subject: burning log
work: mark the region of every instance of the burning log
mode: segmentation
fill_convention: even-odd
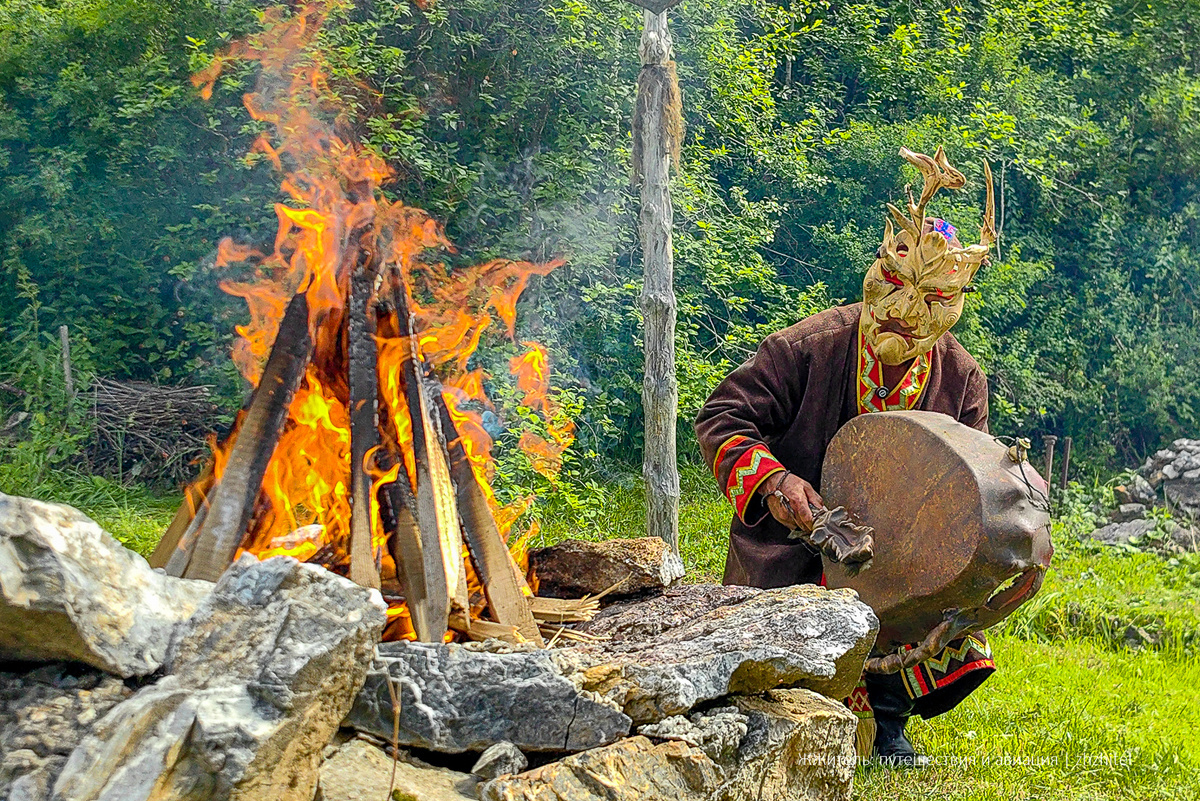
[[[417,548],[413,548],[412,531],[405,532],[404,541],[396,545],[409,548],[396,563],[416,566],[418,552],[424,596],[409,598],[409,609],[419,641],[440,642],[448,624],[451,598],[457,594],[451,584],[457,582],[459,569],[450,562],[455,557],[451,534],[457,531],[458,522],[452,496],[448,497],[449,473],[441,453],[441,448],[429,414],[423,388],[424,376],[408,303],[408,292],[399,270],[394,267],[389,273],[390,293],[399,336],[408,340],[408,349],[401,367],[412,431],[412,443],[416,472],[416,485],[411,502],[404,505],[414,520]],[[408,580],[414,579],[416,571],[406,571]]]
[[[467,545],[476,572],[483,586],[492,615],[498,623],[515,628],[525,640],[541,644],[542,639],[527,598],[518,582],[512,559],[472,468],[448,406],[439,391],[436,398],[442,429],[446,434],[450,459],[450,474],[455,484],[457,501]]]
[[[254,265],[253,281],[225,280],[223,290],[246,299],[250,317],[234,347],[234,361],[256,388],[236,434],[215,448],[215,483],[199,481],[160,550],[173,574],[216,579],[240,548],[255,556],[284,555],[315,563],[387,593],[390,605],[387,636],[441,643],[450,628],[471,637],[493,635],[541,643],[532,594],[506,546],[503,524],[492,518],[492,498],[471,460],[490,458],[491,441],[473,413],[442,397],[442,384],[486,404],[482,373],[466,369],[483,333],[497,318],[516,342],[516,304],[531,275],[546,275],[562,261],[533,264],[502,259],[454,270],[428,256],[452,246],[433,217],[377,193],[393,173],[381,159],[348,140],[311,109],[332,109],[322,58],[308,47],[324,19],[322,10],[278,18],[263,35],[237,44],[193,80],[206,97],[227,63],[259,61],[272,89],[245,96],[250,115],[271,127],[254,146],[286,175],[281,185],[293,202],[276,205],[279,224],[273,253],[223,239],[217,263]],[[541,414],[549,439],[527,430],[518,442],[541,474],[553,479],[574,436],[574,426],[550,396],[545,349],[527,342],[527,352],[509,363],[528,408]],[[481,592],[469,598],[467,564],[481,580]],[[391,560],[376,560],[382,542]],[[509,520],[523,513],[515,507],[504,512]],[[476,620],[488,608],[493,620]],[[307,289],[293,300],[296,285]]]
[[[228,461],[218,483],[210,494],[204,513],[196,515],[167,564],[167,574],[216,581],[231,563],[244,536],[260,491],[263,476],[287,418],[290,403],[304,375],[311,353],[308,301],[300,292],[292,300],[279,326],[276,341],[235,440]]]
[[[375,343],[374,315],[367,312],[374,289],[375,265],[374,250],[361,247],[361,234],[353,238],[359,242],[354,269],[350,279],[346,326],[347,340],[351,443],[350,459],[351,479],[351,518],[349,579],[360,585],[380,589],[381,583],[372,545],[371,494],[372,479],[366,472],[364,461],[368,452],[380,444],[377,413],[378,379],[376,369],[377,351]]]

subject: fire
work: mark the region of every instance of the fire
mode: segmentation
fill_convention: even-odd
[[[493,440],[483,425],[482,411],[495,409],[485,389],[486,374],[468,366],[487,331],[515,336],[517,302],[533,275],[545,276],[562,261],[540,264],[499,259],[453,271],[430,256],[453,250],[440,225],[424,211],[386,200],[377,190],[393,176],[388,166],[325,120],[339,117],[316,41],[328,8],[314,2],[289,15],[277,8],[264,12],[265,31],[232,46],[192,79],[208,99],[225,66],[240,59],[259,62],[263,73],[256,91],[243,97],[251,117],[269,125],[247,158],[267,158],[283,175],[281,186],[289,201],[275,206],[279,227],[271,253],[264,253],[226,239],[218,249],[218,265],[252,265],[252,280],[222,282],[223,291],[246,300],[250,320],[238,328],[232,356],[243,377],[256,386],[289,301],[297,292],[306,294],[314,350],[302,383],[290,405],[287,422],[266,471],[259,502],[242,548],[261,557],[285,554],[344,572],[348,563],[351,516],[351,435],[345,325],[349,280],[357,258],[365,254],[398,268],[406,286],[420,356],[436,373],[465,453],[503,534],[531,507],[530,497],[502,508],[491,489]],[[370,453],[365,466],[374,481],[371,494],[406,470],[414,487],[417,481],[412,428],[402,371],[410,346],[393,314],[380,322],[376,339],[381,427],[399,443],[399,454]],[[547,351],[535,342],[509,364],[526,406],[543,416],[548,438],[528,432],[519,439],[538,472],[553,479],[574,436],[574,426],[552,399]],[[386,549],[387,534],[375,503],[371,514],[372,542],[385,582],[396,570]],[[410,611],[398,602],[390,609],[387,638],[412,637]],[[219,481],[238,429],[214,449],[214,474]],[[524,545],[534,528],[512,546],[517,564],[525,563]],[[447,554],[448,572],[457,575],[458,554]],[[467,559],[467,587],[479,588]]]

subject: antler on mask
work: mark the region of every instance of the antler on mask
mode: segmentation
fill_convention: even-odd
[[[962,294],[996,242],[994,192],[990,167],[984,162],[987,197],[979,244],[964,247],[957,241],[953,225],[925,217],[928,203],[940,189],[963,189],[967,178],[950,164],[943,148],[939,147],[933,157],[901,148],[900,155],[920,170],[924,183],[918,200],[906,186],[908,214],[887,203],[890,219],[885,220],[885,235],[877,257],[864,278],[864,303],[861,327],[869,344],[884,364],[898,364],[926,352],[960,317],[963,304]],[[901,230],[893,228],[893,220]]]

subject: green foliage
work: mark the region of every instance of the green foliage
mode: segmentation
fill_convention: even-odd
[[[988,159],[996,175],[1002,245],[957,331],[990,375],[994,429],[1002,433],[1073,435],[1076,462],[1091,470],[1138,461],[1162,442],[1200,428],[1200,281],[1200,79],[1194,57],[1196,0],[1154,5],[1128,0],[1003,0],[999,4],[919,5],[883,0],[850,4],[688,0],[670,13],[687,130],[674,190],[682,445],[690,452],[689,419],[713,385],[767,333],[839,300],[853,301],[880,236],[882,207],[917,176],[895,156],[899,145],[930,151],[942,143],[971,181],[969,191],[936,200],[932,210],[958,224],[968,242],[982,210],[980,160]],[[259,25],[254,3],[199,0],[42,3],[0,0],[0,327],[16,332],[25,306],[16,283],[27,279],[40,290],[44,331],[65,322],[91,346],[95,369],[107,376],[217,382],[234,407],[241,389],[225,358],[232,328],[245,312],[218,291],[212,247],[225,234],[256,244],[270,240],[278,179],[261,160],[243,158],[258,127],[240,105],[255,76],[250,64],[228,69],[210,102],[201,101],[187,79],[222,46]],[[519,337],[544,340],[554,353],[559,382],[583,400],[576,456],[590,467],[638,459],[641,382],[637,200],[628,168],[641,12],[622,0],[442,0],[423,11],[410,2],[342,4],[322,37],[347,130],[391,161],[398,177],[386,191],[443,219],[462,259],[567,256],[567,265],[531,286],[521,310]],[[500,374],[503,347],[491,342],[480,352],[479,365]]]
[[[23,276],[39,288],[46,331],[65,323],[92,343],[95,367],[105,375],[176,381],[227,378],[225,342],[237,305],[222,302],[210,266],[217,239],[225,234],[256,232],[269,222],[275,179],[265,170],[249,170],[240,159],[245,147],[243,111],[201,103],[188,82],[189,35],[211,38],[214,46],[252,21],[244,4],[75,0],[47,5],[21,0],[6,0],[0,4],[0,312],[0,328],[13,327],[25,307],[17,287]]]
[[[0,345],[0,365],[10,366],[11,370],[0,374],[7,388],[0,400],[4,429],[0,434],[4,447],[0,455],[0,488],[12,482],[36,484],[53,472],[72,465],[88,435],[85,403],[77,394],[73,398],[67,390],[60,337],[43,329],[39,290],[25,269],[16,275],[17,296],[25,305],[11,329],[8,340]],[[86,339],[76,336],[71,346],[72,370],[76,388],[87,385],[90,379],[91,348]]]

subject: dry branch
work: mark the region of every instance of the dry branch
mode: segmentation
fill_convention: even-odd
[[[210,386],[166,386],[144,382],[127,382],[95,377],[87,393],[93,423],[94,435],[87,448],[90,465],[99,472],[153,476],[160,479],[182,482],[193,476],[194,464],[208,454],[207,435],[221,425],[220,409],[212,399]]]
[[[540,623],[550,623],[557,624],[583,622],[590,621],[599,610],[599,602],[595,597],[580,599],[566,599],[535,597],[530,599],[530,607],[533,617]]]

